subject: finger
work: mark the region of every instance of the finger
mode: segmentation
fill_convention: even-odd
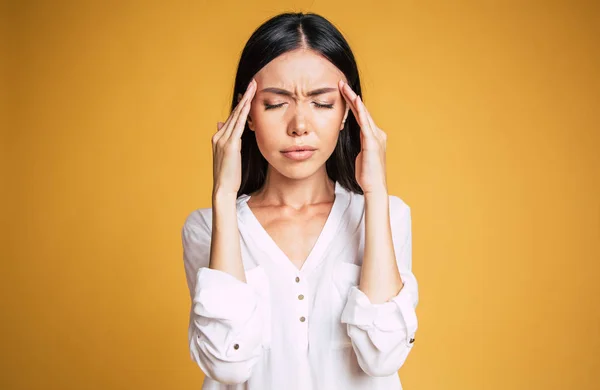
[[[364,104],[361,99],[361,104],[362,104],[365,110],[370,124],[377,138],[384,142],[384,147],[387,140],[387,134],[375,124],[375,123],[372,116]]]
[[[338,84],[340,91],[341,94],[343,98],[346,102],[347,104],[353,112],[355,116],[356,117],[357,117],[357,113],[356,108],[354,103],[348,95],[345,89],[347,84],[342,80],[340,80]]]
[[[256,83],[253,78],[250,82],[244,95],[236,108],[235,112],[230,121],[225,131],[224,137],[226,137],[226,141],[230,137],[233,130],[245,105],[254,95]]]
[[[371,134],[376,135],[377,128],[374,123],[367,109],[359,95],[357,99],[357,104],[359,109],[362,113],[364,118],[366,118],[366,121],[369,125],[370,131],[371,129]]]
[[[351,88],[346,82],[340,81],[342,85],[342,95],[347,102],[351,109],[361,128],[367,135],[368,133],[372,134],[368,120],[361,115],[361,111],[359,107],[357,102],[358,96]]]
[[[386,141],[387,136],[384,131],[379,128],[375,123],[371,115],[365,105],[365,109],[367,113],[368,119],[372,129],[373,129],[375,135],[379,140],[384,142],[384,146]]]
[[[362,99],[360,99],[360,103],[364,109],[365,112],[370,125],[372,130],[373,130],[376,134],[379,129],[375,124],[373,119],[369,111],[362,101]]]
[[[361,125],[358,111],[356,106],[355,103],[352,98],[347,95],[346,88],[347,84],[340,80],[339,84],[340,90],[340,92],[343,98],[348,106],[352,111],[352,112],[360,126]],[[362,125],[361,128],[362,130]]]
[[[214,133],[212,139],[213,148],[214,150],[214,146],[218,141],[222,134],[221,130],[224,124],[223,122],[218,121],[217,124],[217,132]]]
[[[222,136],[223,135],[223,131],[222,130],[224,126],[224,123],[219,121],[217,123],[217,132],[213,135],[212,140],[213,148],[214,150],[214,146]]]
[[[246,101],[246,102],[241,112],[237,122],[234,127],[230,139],[239,139],[242,135],[245,128],[246,122],[247,117],[251,107],[251,99]]]
[[[240,100],[233,110],[231,112],[225,123],[220,127],[218,128],[219,130],[222,134],[215,135],[219,138],[226,132],[230,125],[233,119],[241,109],[243,105],[244,99],[252,83],[252,80],[251,80],[244,95]]]
[[[239,112],[230,124],[230,127],[225,135],[229,141],[232,138],[239,138],[243,132],[254,95],[255,87],[252,87],[246,97],[242,99],[241,104],[242,102],[241,108]]]

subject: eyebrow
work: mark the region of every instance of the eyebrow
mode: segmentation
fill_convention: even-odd
[[[262,90],[259,92],[271,92],[277,94],[292,97],[295,95],[293,93],[287,90],[279,88],[271,87]],[[310,91],[307,94],[307,96],[314,96],[330,92],[336,91],[338,90],[337,88],[325,87],[326,88],[321,88]]]

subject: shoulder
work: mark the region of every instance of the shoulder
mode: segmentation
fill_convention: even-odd
[[[196,275],[199,269],[203,267],[208,267],[210,260],[211,226],[212,208],[201,208],[192,211],[186,215],[181,231],[181,237],[183,248],[183,259],[187,282],[191,295],[194,291],[196,282]]]
[[[185,219],[181,231],[181,236],[183,248],[183,254],[185,267],[188,277],[196,273],[199,268],[208,266],[209,260],[210,247],[212,230],[210,220],[213,209],[207,208],[201,208],[193,211],[188,214]],[[189,279],[190,286],[194,283],[192,279]]]
[[[412,234],[411,232],[412,228],[411,214],[411,210],[407,203],[401,198],[397,196],[391,195],[389,197],[390,219],[392,236],[396,246],[397,245],[404,243],[409,240]]]
[[[406,202],[400,197],[395,195],[388,195],[388,201],[391,219],[395,219],[402,218],[410,215],[410,208]],[[352,201],[351,203],[355,204],[358,209],[364,210],[364,195],[355,193],[351,193]]]
[[[184,221],[183,226],[183,230],[189,230],[193,229],[206,231],[210,233],[212,231],[212,227],[213,211],[212,207],[207,207],[205,208],[199,208],[192,211],[187,215]],[[235,207],[237,212],[238,216],[243,213],[244,205],[249,196],[244,194],[237,198]]]
[[[183,225],[182,232],[185,233],[192,231],[207,233],[210,233],[212,229],[212,208],[200,208],[190,212],[185,218]]]
[[[406,217],[410,218],[410,208],[404,200],[398,196],[394,195],[389,195],[389,205],[391,218],[395,219],[400,218],[406,218]]]
[[[207,207],[205,208],[199,208],[192,211],[186,216],[183,225],[183,230],[186,231],[192,231],[191,230],[211,233],[212,229],[213,211],[212,207]],[[237,198],[235,207],[238,217],[244,213],[244,206],[249,196],[244,194]]]

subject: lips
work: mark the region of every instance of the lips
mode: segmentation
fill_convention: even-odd
[[[282,153],[292,152],[307,151],[313,151],[317,149],[311,146],[305,146],[307,145],[303,146],[293,146],[282,150]]]
[[[282,151],[283,155],[288,158],[297,161],[301,161],[309,159],[313,154],[316,148],[309,146],[292,146],[294,147],[287,148]]]

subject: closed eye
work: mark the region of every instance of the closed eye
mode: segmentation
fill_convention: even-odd
[[[265,109],[268,110],[277,108],[282,106],[284,106],[282,105],[286,103],[283,103],[275,105],[270,105],[265,103]]]
[[[333,108],[333,104],[320,104],[316,102],[314,102],[315,106],[319,108],[324,108],[331,109]],[[282,103],[275,105],[270,105],[265,103],[265,109],[268,110],[278,108],[284,105],[286,103]]]

